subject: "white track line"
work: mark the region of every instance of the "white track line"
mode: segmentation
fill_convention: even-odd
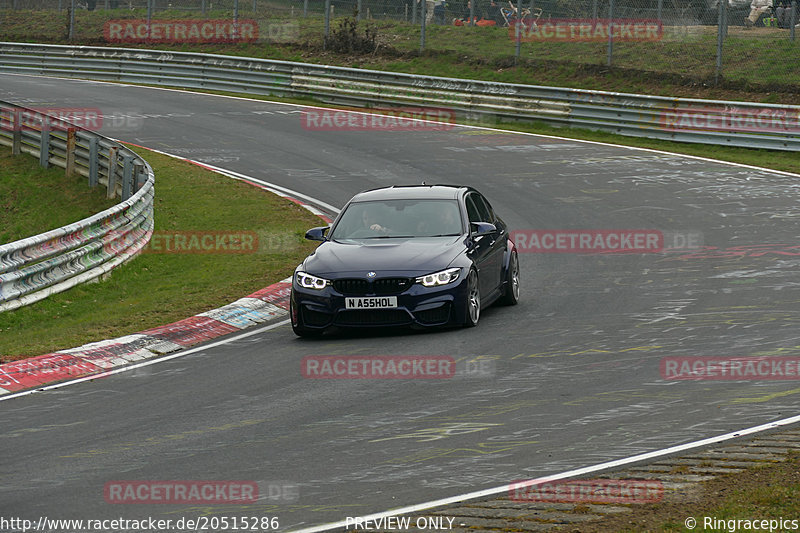
[[[208,168],[216,172],[227,176],[233,179],[251,181],[260,184],[266,189],[280,196],[289,196],[296,199],[302,199],[309,203],[323,208],[334,214],[338,214],[341,210],[332,205],[317,199],[294,190],[271,183],[266,181],[233,171],[214,166],[200,161],[191,161],[197,164]],[[173,156],[169,153],[161,152],[167,155],[180,158],[180,156]]]

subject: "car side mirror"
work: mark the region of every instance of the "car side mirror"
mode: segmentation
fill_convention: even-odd
[[[324,227],[318,227],[310,229],[306,232],[305,237],[307,240],[318,241],[325,241],[326,239],[325,233],[329,230],[329,225]]]
[[[496,226],[493,224],[485,222],[478,222],[474,223],[471,223],[472,231],[472,235],[477,237],[495,233],[497,230]]]

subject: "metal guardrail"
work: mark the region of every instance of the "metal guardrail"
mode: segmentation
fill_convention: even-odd
[[[14,154],[27,153],[36,156],[44,167],[52,165],[64,168],[68,175],[79,174],[87,177],[90,186],[101,184],[106,186],[108,198],[120,196],[122,201],[115,206],[83,220],[34,236],[0,246],[0,312],[24,306],[100,276],[137,254],[147,243],[153,230],[154,175],[148,163],[126,147],[93,132],[64,124],[63,120],[35,110],[0,101],[0,145],[10,146]]]
[[[427,107],[446,107],[465,117],[482,121],[504,119],[544,121],[551,124],[609,131],[625,135],[696,143],[800,151],[800,106],[676,98],[424,76],[279,61],[194,53],[116,48],[31,44],[2,42],[0,46],[0,72],[46,75],[263,95],[312,97],[323,102],[367,107],[393,105]]]

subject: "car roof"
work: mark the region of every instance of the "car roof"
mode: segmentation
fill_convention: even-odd
[[[463,190],[471,190],[471,187],[452,185],[440,185],[417,185],[384,187],[365,191],[359,193],[352,198],[351,202],[356,202],[380,200],[395,199],[457,199]]]

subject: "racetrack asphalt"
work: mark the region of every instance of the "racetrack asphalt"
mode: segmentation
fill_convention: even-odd
[[[712,436],[798,414],[797,380],[665,380],[660,365],[666,357],[796,356],[799,348],[798,176],[667,154],[584,142],[455,126],[407,131],[322,131],[307,128],[301,107],[146,88],[0,74],[0,99],[28,106],[88,107],[102,111],[106,135],[252,176],[340,206],[360,190],[392,184],[456,183],[474,186],[487,196],[500,216],[515,230],[658,230],[673,244],[696,238],[703,248],[628,254],[521,253],[522,295],[519,306],[486,309],[477,328],[427,332],[381,332],[330,336],[318,341],[298,340],[287,325],[158,364],[98,380],[1,402],[0,506],[6,515],[58,518],[277,516],[286,531],[577,468]],[[448,355],[460,362],[488,361],[485,371],[434,380],[305,380],[300,361],[307,355]],[[260,484],[261,501],[245,505],[108,504],[104,498],[106,483],[123,480],[251,480]]]

